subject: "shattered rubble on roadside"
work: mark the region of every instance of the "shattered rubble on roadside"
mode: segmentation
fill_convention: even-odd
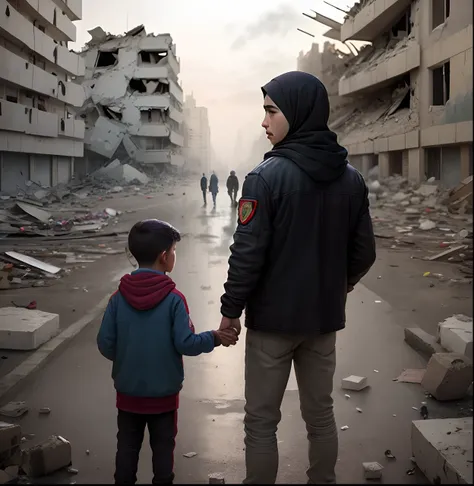
[[[423,253],[422,259],[429,261],[441,261],[459,264],[459,270],[465,277],[459,280],[468,283],[472,282],[473,235],[472,228],[472,201],[473,177],[466,178],[458,187],[451,190],[444,190],[433,178],[420,184],[414,184],[400,176],[392,176],[382,180],[378,180],[378,165],[368,173],[369,196],[375,233],[380,243],[385,241],[392,250],[415,249]],[[429,271],[426,276],[431,276]],[[443,279],[441,274],[438,278]]]

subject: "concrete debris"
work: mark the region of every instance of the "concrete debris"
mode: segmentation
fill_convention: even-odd
[[[39,413],[41,415],[49,415],[51,413],[51,409],[47,407],[42,407],[44,408],[40,408]]]
[[[59,332],[59,315],[40,311],[14,307],[4,307],[0,309],[0,341],[2,349],[19,350],[34,350],[49,340]],[[16,404],[12,402],[0,410],[0,415],[5,415],[8,411],[8,406],[13,407],[10,413],[18,413],[22,416],[28,409],[24,403],[20,402]],[[20,416],[18,415],[9,415],[12,416]]]
[[[340,428],[342,429],[340,430],[345,431],[349,429],[349,426],[345,425]]]
[[[361,391],[362,390],[368,386],[366,377],[354,376],[356,375],[352,375],[348,377],[347,377],[342,380],[342,389],[349,390],[357,391]]]
[[[470,359],[458,353],[436,353],[430,359],[428,363],[426,372],[421,383],[422,387],[435,398],[440,401],[444,401],[460,399],[465,397],[472,382],[473,367]]]
[[[98,179],[105,179],[128,184],[148,184],[150,180],[144,173],[127,164],[122,165],[118,159],[115,160],[106,166],[91,174],[91,177]],[[122,192],[123,188],[121,186],[117,186],[112,189],[112,192]]]
[[[29,409],[25,402],[21,401],[22,402],[10,402],[1,408],[0,409],[0,415],[7,417],[16,418],[21,416],[27,413]]]
[[[412,453],[416,464],[431,484],[473,484],[473,420],[472,416],[465,418],[455,418],[422,420],[412,421],[411,441]]]
[[[48,475],[54,472],[71,465],[71,458],[72,452],[70,442],[60,436],[53,436],[40,444],[28,449],[23,452],[23,461],[22,468],[29,477],[36,478]]]
[[[436,223],[428,219],[424,220],[420,220],[420,223],[419,228],[424,231],[432,230],[433,229],[437,227]]]
[[[18,464],[21,457],[20,445],[22,436],[21,427],[17,424],[12,424],[4,422],[0,422],[0,469],[4,469],[9,466]]]
[[[198,455],[197,454],[196,452],[187,452],[189,453],[184,453],[183,456],[187,458],[192,458]]]
[[[442,322],[438,324],[437,342],[441,344],[441,346],[450,352],[458,353],[467,357],[472,361],[473,359],[473,321],[472,317],[461,315],[453,315]]]
[[[364,471],[364,478],[367,479],[380,479],[382,476],[383,466],[381,465],[377,462],[366,462],[362,464]]]
[[[223,473],[211,473],[213,474],[209,474],[208,479],[209,477],[209,484],[225,484],[225,477]]]
[[[409,383],[420,384],[426,371],[425,369],[405,369],[396,380],[398,382],[405,383]]]
[[[430,357],[435,353],[440,353],[445,351],[442,347],[437,341],[436,338],[420,328],[405,328],[404,332],[405,340],[412,348],[429,357]]]

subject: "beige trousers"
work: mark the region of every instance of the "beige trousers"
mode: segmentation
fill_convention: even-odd
[[[332,391],[336,360],[335,351],[336,333],[332,333],[310,337],[301,337],[256,331],[248,329],[246,337],[245,376],[245,395],[246,401],[245,412],[246,478],[243,484],[274,484],[277,476],[279,459],[276,434],[278,425],[281,419],[281,405],[293,362],[298,385],[302,417],[306,424],[309,447],[309,466],[307,473],[309,484],[336,484],[335,469],[338,452],[338,438],[333,409]]]

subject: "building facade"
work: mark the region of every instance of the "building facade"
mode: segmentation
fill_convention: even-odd
[[[184,164],[182,149],[184,144],[182,103],[183,93],[178,80],[180,66],[176,54],[176,48],[169,34],[147,35],[143,26],[138,26],[122,36],[108,35],[99,27],[89,31],[92,38],[81,53],[86,66],[83,86],[86,93],[86,100],[80,115],[86,122],[85,138],[86,166],[91,169],[91,161],[102,163],[115,158],[131,160],[143,164],[169,164],[179,166]]]
[[[210,128],[208,116],[208,111],[206,107],[197,106],[196,101],[193,95],[187,95],[184,107],[185,133],[185,151],[186,165],[189,170],[198,173],[209,173],[211,165],[211,151]]]
[[[69,181],[73,172],[75,159],[83,156],[84,121],[75,119],[74,109],[84,103],[84,90],[76,81],[77,77],[84,75],[84,62],[78,55],[68,49],[68,42],[76,41],[76,26],[73,22],[82,18],[82,0],[0,0],[0,190],[10,195],[25,187],[25,183],[30,180],[44,186],[51,186]]]
[[[472,34],[473,2],[468,0],[367,0],[359,3],[351,11],[340,29],[340,40],[344,42],[353,40],[368,41],[372,45],[364,47],[350,64],[339,82],[339,95],[353,100],[353,106],[333,128],[339,133],[342,143],[349,149],[350,162],[366,174],[371,167],[378,164],[381,177],[399,174],[416,182],[433,177],[447,187],[452,187],[473,173],[472,143],[473,139],[473,111],[472,90],[473,38]]]

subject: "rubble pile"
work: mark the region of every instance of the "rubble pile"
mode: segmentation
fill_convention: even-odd
[[[460,270],[468,278],[472,278],[473,241],[472,224],[472,201],[473,179],[471,175],[456,188],[451,190],[445,190],[432,178],[421,184],[415,184],[400,176],[392,176],[379,181],[377,165],[369,173],[367,182],[372,216],[377,238],[390,241],[391,249],[417,246],[422,248],[428,253],[424,259],[444,261],[461,264]]]

